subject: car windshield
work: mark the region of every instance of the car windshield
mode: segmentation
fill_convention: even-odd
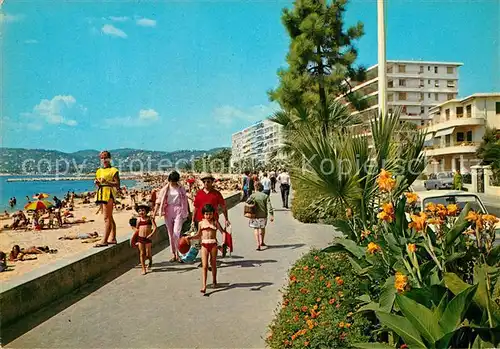
[[[438,179],[452,178],[453,177],[452,174],[446,173],[439,173],[437,177],[438,177]]]
[[[452,196],[436,197],[431,197],[423,199],[423,207],[430,203],[447,205],[452,204],[457,204],[461,211],[468,202],[470,207],[473,211],[478,212],[485,213],[477,197],[473,195],[450,195]]]

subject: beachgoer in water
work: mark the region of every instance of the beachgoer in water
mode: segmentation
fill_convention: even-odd
[[[215,215],[215,210],[213,206],[209,204],[206,204],[201,211],[203,218],[200,222],[199,221],[197,234],[191,236],[187,236],[188,240],[197,239],[201,239],[202,278],[202,287],[200,291],[201,293],[205,294],[207,285],[207,278],[209,259],[210,257],[210,263],[212,274],[213,288],[217,287],[217,267],[216,263],[217,259],[217,230],[224,232]]]
[[[188,207],[189,205],[186,191],[184,187],[179,184],[180,174],[176,171],[169,174],[168,183],[161,189],[157,197],[153,218],[159,210],[161,216],[164,216],[169,238],[172,255],[170,262],[176,261],[181,262],[178,250],[178,244],[183,224],[188,217]]]
[[[114,202],[117,197],[117,190],[120,186],[120,182],[118,170],[117,168],[111,166],[111,154],[107,151],[103,151],[100,153],[100,157],[102,164],[102,168],[99,168],[96,172],[96,176],[95,183],[98,188],[96,195],[96,203],[99,205],[103,205],[104,218],[105,224],[105,232],[102,241],[95,245],[95,247],[104,247],[110,244],[116,244],[116,224],[113,218],[113,210]]]
[[[137,245],[139,249],[139,254],[142,271],[142,275],[145,275],[147,272],[145,261],[147,259],[149,260],[148,269],[152,269],[152,242],[151,238],[155,232],[157,228],[154,218],[148,216],[150,209],[149,205],[145,204],[140,204],[136,207],[139,217],[136,222],[136,230],[135,234],[137,235]]]

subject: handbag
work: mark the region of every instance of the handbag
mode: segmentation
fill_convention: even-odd
[[[256,217],[256,207],[254,202],[246,202],[244,208],[244,216],[247,218],[252,219]]]

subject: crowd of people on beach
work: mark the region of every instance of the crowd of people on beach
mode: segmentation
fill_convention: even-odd
[[[288,207],[288,198],[290,190],[290,177],[286,170],[254,171],[246,171],[240,175],[220,175],[216,177],[208,172],[200,175],[173,171],[166,175],[148,175],[144,177],[145,189],[129,189],[120,185],[119,170],[111,165],[111,155],[107,150],[100,153],[102,167],[96,171],[95,181],[96,191],[79,194],[68,192],[61,201],[57,196],[52,197],[54,204],[46,209],[32,211],[29,216],[21,209],[11,216],[13,222],[4,228],[15,230],[31,228],[36,231],[61,227],[67,224],[84,223],[88,220],[84,217],[72,220],[76,197],[84,204],[96,203],[98,207],[96,214],[102,214],[104,222],[104,229],[102,235],[96,231],[88,233],[71,233],[61,236],[58,240],[79,240],[87,243],[92,242],[96,248],[117,244],[116,225],[113,215],[115,211],[135,211],[129,221],[134,232],[130,241],[131,246],[138,249],[141,272],[144,276],[153,268],[153,261],[151,249],[154,236],[157,232],[157,217],[163,217],[169,237],[172,263],[195,262],[199,253],[201,258],[202,280],[201,294],[206,292],[208,271],[211,270],[213,285],[217,287],[217,257],[219,253],[225,258],[228,249],[231,253],[233,249],[231,226],[225,201],[221,192],[241,192],[242,201],[251,208],[252,214],[249,218],[249,226],[254,232],[257,252],[266,247],[265,238],[268,221],[274,221],[274,211],[270,199],[270,194],[280,191],[284,209]],[[54,253],[58,251],[45,246],[21,248],[16,244],[8,256],[9,261],[23,261],[35,258],[37,254]],[[221,241],[217,237],[217,231],[223,235]],[[36,194],[32,197],[36,200],[43,200]],[[224,216],[223,224],[219,220],[219,216]],[[8,255],[0,251],[0,257]],[[184,228],[188,222],[189,229]]]

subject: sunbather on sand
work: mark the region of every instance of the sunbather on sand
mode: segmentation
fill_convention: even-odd
[[[61,237],[59,237],[59,240],[70,240],[83,239],[81,240],[89,239],[93,239],[98,237],[100,235],[96,232],[93,232],[89,233],[73,233],[67,234]]]
[[[52,253],[57,253],[57,250],[51,249],[47,246],[41,247],[37,247],[33,246],[26,248],[21,249],[18,245],[14,245],[10,253],[9,258],[10,261],[20,261],[34,259],[38,258],[32,255],[49,253],[54,254]]]

